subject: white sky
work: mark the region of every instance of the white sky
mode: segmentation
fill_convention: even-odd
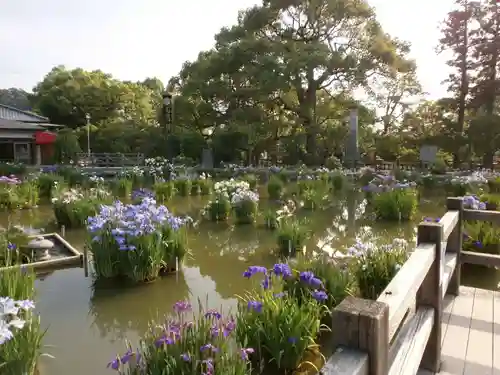
[[[147,77],[157,76],[165,82],[179,71],[184,61],[195,59],[199,51],[210,48],[213,43],[213,37],[221,27],[235,23],[238,10],[261,2],[257,0],[94,0],[0,0],[0,88],[19,87],[29,90],[55,65],[63,64],[70,68],[99,69],[112,74],[119,79],[141,80]],[[417,59],[419,77],[426,91],[434,98],[444,95],[446,91],[441,83],[448,73],[444,57],[436,56],[435,49],[439,35],[438,26],[452,6],[453,0],[368,0],[376,8],[379,19],[386,32],[412,42],[412,56]]]

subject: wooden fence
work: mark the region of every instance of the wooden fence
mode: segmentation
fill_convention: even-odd
[[[78,157],[78,162],[83,165],[89,167],[100,167],[105,168],[120,167],[124,167],[143,166],[145,159],[144,155],[140,153],[91,153],[90,156],[86,153],[80,153],[76,156]]]
[[[418,225],[417,247],[387,287],[376,301],[367,300],[348,296],[332,313],[336,351],[319,373],[325,375],[415,375],[420,368],[439,373],[441,361],[441,318],[443,310],[443,300],[446,293],[458,295],[460,284],[460,264],[468,263],[500,267],[500,256],[462,251],[463,220],[476,220],[500,223],[500,212],[463,209],[463,198],[447,198],[447,213],[437,223],[425,222]]]

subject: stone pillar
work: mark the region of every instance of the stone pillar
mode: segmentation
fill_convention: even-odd
[[[37,165],[38,166],[42,164],[42,160],[41,145],[37,145],[39,144],[35,145],[35,165]]]

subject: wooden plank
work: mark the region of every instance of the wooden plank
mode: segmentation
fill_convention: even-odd
[[[492,375],[493,358],[493,291],[479,289],[475,289],[474,300],[467,352],[465,359],[465,366],[464,375]]]
[[[455,228],[459,221],[459,211],[458,211],[451,210],[446,212],[444,216],[441,218],[439,222],[443,225],[443,241],[446,241]]]
[[[483,253],[466,251],[462,251],[462,256],[461,261],[462,263],[473,264],[491,267],[500,267],[500,255]]]
[[[495,224],[500,224],[500,211],[475,210],[468,209],[464,209],[463,215],[463,219],[466,220],[474,220],[491,222]]]
[[[462,375],[464,370],[465,365],[464,360],[467,352],[467,348],[474,298],[474,288],[460,287],[460,295],[455,297],[451,313],[443,312],[443,318],[449,320],[442,346],[442,363],[440,375]]]
[[[446,253],[444,257],[444,268],[442,276],[442,298],[444,299],[452,276],[456,266],[457,262],[457,253]]]
[[[411,321],[399,334],[395,342],[391,348],[391,353],[390,358],[393,358],[388,375],[413,375],[417,372],[433,326],[434,320],[434,309],[430,307],[419,307],[416,312]]]
[[[442,340],[441,321],[443,302],[441,276],[444,272],[443,267],[443,263],[444,259],[442,249],[442,225],[438,223],[422,223],[418,225],[417,236],[417,244],[428,243],[433,244],[435,249],[434,254],[434,260],[430,268],[417,293],[416,303],[417,309],[422,306],[432,307],[434,310],[432,329],[423,354],[420,366],[424,369],[436,372],[440,372],[441,360],[441,346]]]
[[[494,298],[493,311],[494,309],[493,318],[493,375],[500,375],[500,291],[494,291]]]
[[[415,300],[415,296],[433,263],[435,255],[435,245],[429,244],[422,244],[417,246],[415,250],[386,288],[381,294],[377,301],[386,303],[389,307],[389,333],[388,342],[391,341],[403,318],[406,313]]]
[[[463,199],[460,197],[452,197],[447,199],[447,210],[456,210],[459,214],[458,222],[453,231],[448,238],[445,252],[457,254],[456,265],[451,277],[451,279],[445,292],[453,294],[455,296],[459,295],[461,280],[461,266],[460,268],[461,260],[462,245],[463,233]]]
[[[369,362],[367,354],[359,351],[343,348],[338,348],[334,354],[330,357],[319,373],[321,375],[369,375]]]

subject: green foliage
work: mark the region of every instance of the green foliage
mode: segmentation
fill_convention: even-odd
[[[82,152],[78,139],[77,135],[69,129],[61,129],[57,134],[56,140],[54,144],[54,160],[58,163],[66,164],[72,162],[76,162],[78,159],[77,154]]]
[[[25,311],[21,309],[18,318],[26,322],[23,328],[15,329],[13,338],[1,345],[0,358],[0,372],[5,375],[34,374],[37,363],[41,354],[42,340],[45,333],[41,328],[39,319],[31,309]],[[35,291],[35,275],[33,272],[21,267],[19,267],[1,272],[0,283],[0,296],[7,297],[20,301],[33,300]]]
[[[491,193],[489,194],[483,194],[479,197],[481,201],[486,203],[486,208],[489,210],[497,210],[500,206],[500,194]]]
[[[19,163],[12,163],[8,162],[6,163],[2,162],[1,164],[0,162],[0,176],[12,176],[21,177],[25,175],[27,171],[26,165]]]
[[[387,286],[408,258],[408,251],[405,245],[401,244],[395,240],[394,244],[388,245],[371,245],[358,244],[349,250],[349,254],[353,256],[352,264],[351,266],[355,276],[361,297],[367,299],[376,300],[380,294]]]
[[[207,205],[204,209],[204,213],[210,221],[215,222],[227,221],[229,219],[232,209],[230,201],[226,197],[220,196],[216,196],[211,200],[209,201]]]
[[[153,190],[155,194],[156,199],[158,203],[163,204],[170,200],[174,194],[175,189],[174,186],[173,182],[169,181],[165,182],[156,182],[153,186]]]
[[[283,294],[283,285],[279,276],[267,276],[271,278],[269,283],[271,287],[267,289],[261,289],[246,293],[241,297],[238,306],[236,334],[238,343],[247,345],[255,350],[255,360],[265,365],[271,365],[279,370],[292,371],[299,368],[305,356],[307,350],[316,349],[315,339],[320,331],[320,318],[323,310],[315,300],[309,299],[300,304],[295,298]]]
[[[184,177],[178,177],[180,178],[174,180],[174,185],[175,189],[179,195],[184,197],[189,196],[191,192],[192,180],[188,178]]]
[[[0,182],[0,209],[6,209],[10,210],[20,208],[33,208],[39,203],[39,193],[37,179],[28,180],[20,181],[18,183]]]
[[[291,257],[295,256],[297,252],[301,252],[308,236],[308,232],[304,224],[297,220],[290,218],[283,218],[280,222],[277,233],[277,249],[280,255],[286,257]]]
[[[500,229],[490,222],[478,221],[467,221],[464,226],[464,231],[463,246],[464,250],[475,251],[475,252],[495,254],[500,254]]]
[[[395,189],[374,194],[372,201],[374,211],[378,219],[393,221],[407,221],[412,220],[417,210],[418,200],[416,191],[411,188],[405,188],[403,189]]]
[[[235,322],[232,317],[226,318],[214,310],[205,311],[201,310],[190,318],[190,303],[179,301],[174,306],[175,315],[165,319],[167,324],[164,328],[155,322],[151,323],[150,328],[142,339],[139,349],[135,352],[130,348],[124,356],[119,356],[110,364],[119,368],[121,374],[132,375],[140,375],[144,374],[143,365],[147,367],[149,375],[177,374],[182,375],[196,375],[210,372],[210,368],[217,368],[217,374],[224,375],[248,375],[252,374],[248,356],[254,351],[248,348],[239,346],[235,348],[232,342]],[[168,337],[166,333],[174,330],[178,333],[175,338]],[[136,355],[141,356],[141,364],[137,360]],[[125,365],[120,361],[124,358]]]
[[[278,177],[274,175],[272,175],[267,184],[267,190],[269,198],[275,200],[279,200],[283,196],[284,190],[284,184],[282,180]]]
[[[118,178],[120,179],[116,179],[111,182],[111,189],[113,193],[114,196],[117,197],[122,198],[129,197],[132,191],[133,186],[133,182],[131,179],[125,178]]]
[[[490,193],[500,193],[500,177],[496,177],[488,180],[487,183]]]
[[[331,176],[331,181],[333,189],[333,190],[338,192],[339,191],[343,190],[346,184],[346,177],[344,174],[340,173],[336,173]]]
[[[65,182],[63,177],[59,175],[52,173],[42,173],[37,177],[37,181],[39,193],[40,198],[50,200],[52,197],[53,190],[64,184]]]
[[[252,224],[255,222],[258,212],[258,202],[251,199],[241,199],[238,203],[233,205],[233,211],[235,218],[236,224],[242,225],[245,224]]]
[[[211,194],[213,187],[213,182],[211,178],[201,178],[198,180],[198,184],[200,189],[200,194],[204,196]]]

